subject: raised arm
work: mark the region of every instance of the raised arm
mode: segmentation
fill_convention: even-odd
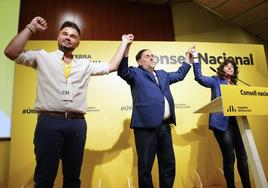
[[[118,68],[117,72],[118,76],[119,76],[123,79],[129,84],[131,84],[132,81],[134,77],[134,73],[135,75],[133,68],[129,68],[128,63],[128,55],[131,44],[132,43],[129,43],[126,48],[124,54],[124,56]]]
[[[116,52],[114,56],[109,63],[109,72],[112,72],[117,70],[120,63],[121,62],[125,52],[127,48],[127,45],[128,47],[130,43],[131,44],[134,38],[134,35],[132,34],[122,35],[122,40],[119,47]]]
[[[202,75],[201,64],[198,60],[198,52],[194,47],[191,52],[191,56],[193,57],[193,67],[195,79],[199,84],[205,87],[209,87],[210,88],[214,85],[215,79],[212,77],[204,76]]]
[[[41,17],[36,17],[25,27],[26,28],[22,31],[11,40],[7,46],[4,52],[7,57],[12,60],[14,60],[19,57],[19,56],[24,50],[25,46],[27,42],[31,37],[34,34],[38,31],[42,32],[46,30],[47,28],[47,22]]]
[[[193,64],[194,60],[193,54],[191,53],[194,47],[190,47],[192,48],[189,48],[187,52],[186,51],[185,62],[184,61],[181,67],[179,67],[179,68],[176,72],[172,72],[168,73],[169,77],[169,84],[172,84],[183,80],[189,71],[191,67],[191,64]]]

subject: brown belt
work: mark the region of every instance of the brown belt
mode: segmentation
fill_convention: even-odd
[[[39,116],[41,115],[54,116],[63,117],[67,119],[85,119],[84,114],[85,113],[73,112],[67,112],[51,111],[40,111],[38,112]]]

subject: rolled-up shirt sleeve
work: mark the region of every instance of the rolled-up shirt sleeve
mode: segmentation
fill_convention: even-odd
[[[91,75],[100,75],[109,74],[109,64],[107,63],[92,63],[91,61],[90,69]]]
[[[20,64],[34,68],[38,67],[37,66],[37,60],[36,62],[37,52],[35,51],[25,51],[21,53],[17,59],[15,59],[15,62],[19,64]]]

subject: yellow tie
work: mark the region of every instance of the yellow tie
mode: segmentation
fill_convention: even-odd
[[[72,68],[73,61],[71,61],[71,62],[68,67],[64,61],[62,61],[64,68],[64,74],[66,78],[66,80],[67,80],[70,74],[70,72]]]

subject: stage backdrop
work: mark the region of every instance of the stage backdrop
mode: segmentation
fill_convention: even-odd
[[[88,124],[87,139],[81,175],[82,188],[100,187],[115,188],[138,187],[137,172],[137,160],[133,132],[129,127],[132,107],[130,88],[115,72],[110,75],[91,77],[88,92],[88,112],[86,116]],[[175,187],[192,187],[195,178],[194,174],[195,170],[199,173],[204,184],[215,184],[218,177],[218,167],[222,168],[220,151],[212,134],[208,129],[208,114],[196,114],[192,112],[210,101],[210,90],[199,85],[194,79],[192,68],[184,80],[171,86],[176,106],[177,126],[172,128],[176,161],[176,172]],[[139,49],[148,48],[156,55],[157,69],[164,69],[168,71],[175,71],[180,65],[188,48],[194,45],[200,53],[199,57],[202,63],[204,75],[210,76],[214,74],[208,66],[215,68],[226,58],[232,56],[238,63],[240,72],[239,78],[251,85],[267,87],[267,70],[263,46],[256,45],[214,43],[180,42],[133,42],[130,52],[130,65],[137,66],[134,58]],[[33,109],[36,91],[36,70],[19,65],[15,65],[15,82],[12,121],[12,132],[9,187],[32,187],[35,162],[33,148],[33,137],[37,116]],[[115,52],[119,44],[119,41],[82,41],[79,48],[75,52],[76,56],[90,58],[97,63],[101,60],[108,62]],[[251,126],[262,163],[267,175],[268,167],[268,151],[266,145],[261,143],[266,143],[267,124],[268,120],[267,116],[250,117]],[[57,50],[57,41],[32,41],[27,44],[27,49],[38,49],[43,48],[49,51]],[[156,164],[152,171],[154,184],[158,187],[158,170]],[[60,168],[54,187],[60,187],[62,180]],[[236,180],[240,181],[236,172]]]

